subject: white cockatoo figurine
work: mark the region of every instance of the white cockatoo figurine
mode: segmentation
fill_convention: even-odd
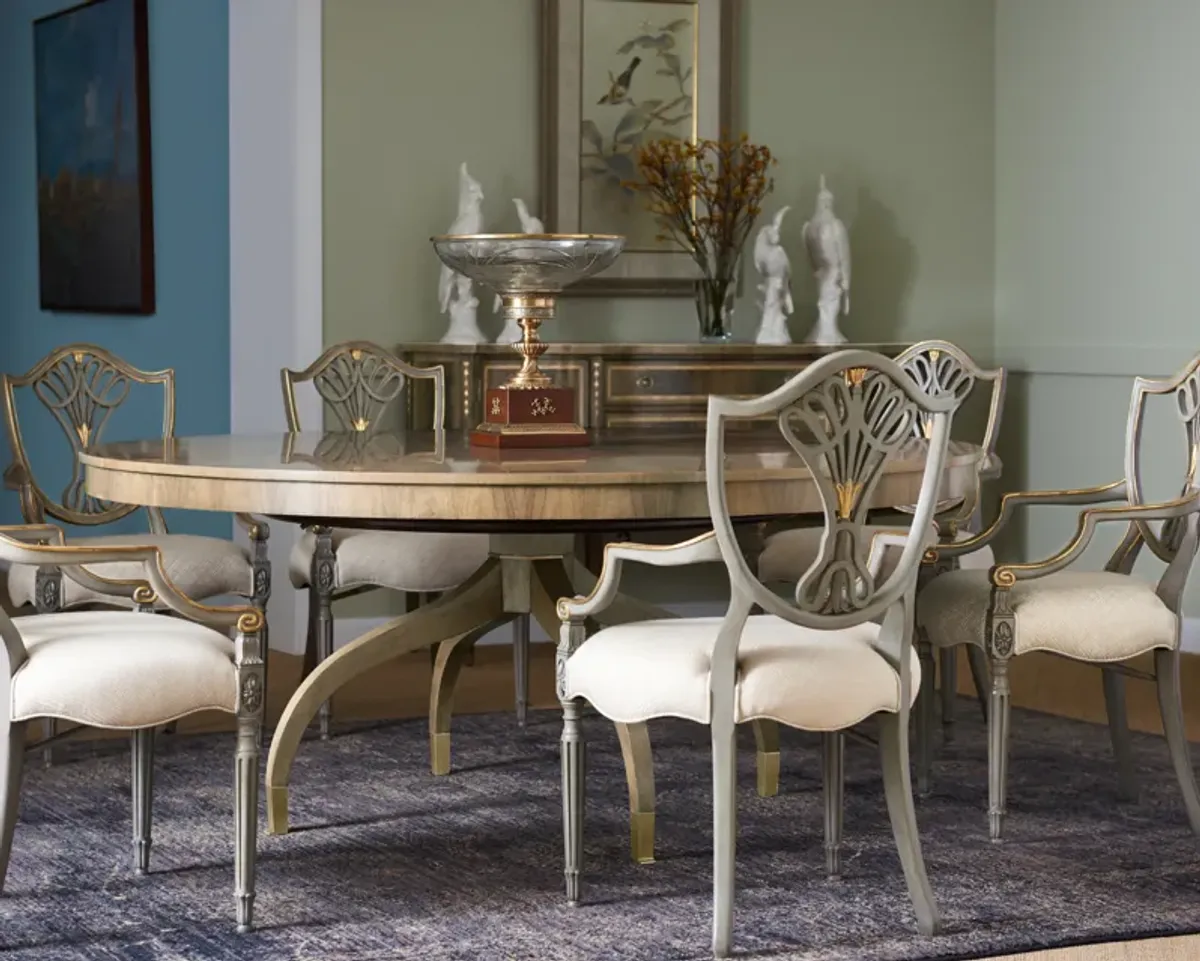
[[[754,342],[760,344],[791,344],[786,321],[794,308],[790,284],[790,261],[781,243],[781,224],[790,207],[785,206],[777,211],[771,222],[761,227],[757,233],[754,248],[754,264],[763,281],[758,288],[763,295],[761,322]]]
[[[851,276],[851,259],[848,235],[844,224],[835,215],[833,210],[834,196],[827,188],[822,174],[813,218],[803,226],[803,238],[818,287],[818,318],[807,338],[807,342],[825,345],[836,345],[846,343],[848,339],[838,329],[838,314],[848,314]]]
[[[543,234],[545,230],[543,222],[538,218],[530,214],[527,206],[523,199],[514,197],[513,202],[516,209],[521,227],[521,232],[525,234]],[[523,339],[523,333],[515,319],[506,318],[505,324],[495,342],[499,344],[510,344],[518,342]],[[494,297],[493,312],[499,314],[502,309],[502,301],[498,294]]]
[[[486,342],[486,338],[478,327],[476,315],[479,300],[473,295],[472,282],[468,277],[458,275],[443,263],[441,267],[438,292],[440,313],[450,313],[450,325],[440,342],[455,344],[474,344]],[[476,234],[482,232],[482,209],[483,193],[480,184],[469,175],[465,161],[459,167],[459,191],[457,216],[446,233],[453,235]]]

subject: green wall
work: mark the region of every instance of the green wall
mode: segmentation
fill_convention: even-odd
[[[986,358],[993,345],[993,14],[991,2],[952,0],[749,0],[741,26],[741,106],[746,132],[778,154],[777,189],[768,206],[793,204],[783,235],[797,275],[793,337],[805,335],[816,299],[798,234],[814,202],[818,175],[826,173],[851,234],[854,259],[853,312],[844,326],[851,339],[869,343],[948,335]],[[364,337],[387,344],[439,338],[446,324],[436,307],[437,262],[427,238],[447,228],[455,213],[458,163],[465,160],[485,191],[485,229],[519,230],[510,198],[520,195],[538,212],[539,0],[443,0],[439,4],[370,0],[326,0],[324,17],[325,341]],[[548,338],[581,341],[689,341],[696,336],[694,309],[688,300],[570,300],[546,331]],[[737,336],[750,338],[757,325],[754,306],[744,300],[735,320]],[[501,325],[481,304],[481,326],[493,336]]]
[[[1003,434],[1006,489],[1079,487],[1121,477],[1124,422],[1133,376],[1172,374],[1197,352],[1196,254],[1200,247],[1200,133],[1195,121],[1195,90],[1200,81],[1194,38],[1200,35],[1200,4],[1184,0],[1054,0],[1001,0],[996,5],[996,340],[998,358],[1015,371]],[[1166,401],[1153,411],[1146,448],[1149,495],[1177,496],[1184,466],[1181,433]],[[1064,507],[1030,515],[1013,550],[1035,557],[1051,555],[1073,534],[1076,512]],[[1104,562],[1103,549],[1087,558],[1096,567]],[[1107,549],[1119,532],[1099,539]],[[1188,607],[1197,613],[1195,594]]]

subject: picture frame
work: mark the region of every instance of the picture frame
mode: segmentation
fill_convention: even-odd
[[[612,267],[596,277],[568,288],[566,295],[693,296],[699,271],[690,254],[655,237],[660,231],[646,208],[646,196],[623,185],[636,178],[635,154],[640,143],[663,136],[709,139],[737,135],[738,62],[737,55],[741,0],[542,0],[542,117],[541,142],[543,220],[552,233],[621,233],[628,237],[625,251]]]
[[[156,310],[150,115],[149,50],[147,0],[92,0],[33,21],[40,306],[45,311],[148,315]]]

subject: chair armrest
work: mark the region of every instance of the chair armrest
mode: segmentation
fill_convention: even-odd
[[[995,587],[1010,588],[1019,580],[1033,579],[1054,573],[1068,566],[1086,550],[1099,523],[1115,521],[1126,522],[1143,522],[1181,518],[1200,511],[1200,490],[1174,500],[1149,504],[1090,508],[1080,512],[1076,533],[1070,542],[1058,552],[1049,558],[1039,561],[998,565],[992,569],[990,577]]]
[[[235,513],[235,522],[247,533],[251,541],[255,542],[268,540],[270,535],[270,529],[267,522],[248,513]]]
[[[52,525],[37,525],[18,529],[0,526],[0,559],[18,564],[55,566],[85,585],[104,584],[108,593],[127,593],[140,605],[151,605],[157,599],[176,613],[195,621],[226,630],[234,628],[244,634],[255,633],[262,627],[262,613],[252,606],[213,606],[194,601],[178,589],[165,573],[161,551],[153,546],[117,545],[93,546],[66,546],[61,530]],[[128,580],[102,577],[82,566],[108,562],[141,562],[145,580]],[[52,545],[28,543],[25,538],[29,536],[45,539],[54,535],[48,532],[55,532],[59,543]],[[76,571],[67,571],[71,566],[80,568]]]
[[[621,542],[610,543],[605,546],[602,568],[596,585],[587,597],[561,598],[557,604],[558,616],[564,621],[579,621],[605,609],[617,597],[622,566],[626,560],[659,567],[685,566],[697,563],[722,561],[722,556],[714,532],[710,531],[684,542],[671,545],[649,545]]]
[[[1127,500],[1128,494],[1125,479],[1104,485],[1074,490],[1012,492],[1003,495],[998,515],[993,523],[983,531],[966,540],[954,542],[942,542],[937,547],[937,554],[943,558],[957,557],[974,552],[987,545],[1000,533],[1019,507],[1038,505],[1077,506]]]

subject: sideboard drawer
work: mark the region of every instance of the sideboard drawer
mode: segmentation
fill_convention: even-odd
[[[805,366],[803,361],[760,361],[751,365],[623,362],[611,362],[605,365],[605,403],[612,408],[643,407],[656,404],[704,408],[710,394],[748,397],[759,396],[775,389]]]

